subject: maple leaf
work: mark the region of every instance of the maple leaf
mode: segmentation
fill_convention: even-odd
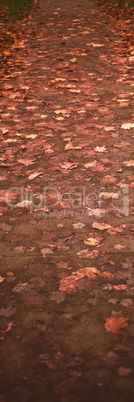
[[[123,317],[119,316],[113,316],[108,318],[107,319],[105,323],[105,328],[107,332],[112,332],[114,334],[119,333],[117,332],[121,329],[119,328],[123,328],[127,327],[128,324],[125,322],[128,321],[128,318]]]
[[[84,241],[85,244],[88,245],[92,246],[96,246],[100,243],[100,239],[98,239],[90,237],[91,238],[88,238],[85,240]]]
[[[103,222],[101,223],[97,222],[93,222],[92,226],[94,227],[92,228],[95,228],[99,230],[113,229],[112,226]]]
[[[26,166],[31,165],[29,164],[34,164],[35,163],[33,159],[18,159],[18,162],[25,165]]]
[[[1,276],[0,277],[0,283],[2,283],[3,282],[5,278]]]
[[[102,273],[95,267],[83,267],[76,271],[75,274],[69,276],[62,279],[61,279],[59,287],[59,290],[69,292],[74,289],[74,288],[79,286],[77,282],[78,281],[86,276],[90,279],[94,278],[97,275],[104,277],[109,276],[107,277],[114,276],[111,274],[106,272]]]
[[[78,252],[77,251],[77,255],[80,257],[78,258],[94,258],[98,255],[99,251],[97,250],[90,251],[89,249],[84,249]]]
[[[79,166],[72,161],[68,159],[68,161],[66,162],[64,162],[60,164],[61,168],[65,170],[77,168]]]

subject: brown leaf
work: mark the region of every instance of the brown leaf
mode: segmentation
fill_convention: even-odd
[[[34,179],[43,173],[41,172],[35,172],[31,174],[30,174],[28,178],[30,179],[28,180],[33,180]]]
[[[18,159],[18,162],[25,165],[26,166],[27,166],[34,163],[34,160],[32,159],[20,159],[22,158]]]
[[[79,166],[72,161],[73,160],[68,159],[68,161],[66,162],[64,162],[60,164],[61,168],[67,171],[69,169],[73,169],[78,167]]]
[[[72,141],[70,141],[66,144],[65,149],[66,151],[72,149],[73,149]]]
[[[94,229],[95,228],[101,230],[112,229],[112,226],[103,222],[102,223],[96,222],[94,221],[92,225]]]

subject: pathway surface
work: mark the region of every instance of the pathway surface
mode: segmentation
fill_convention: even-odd
[[[113,20],[101,12],[96,2],[75,0],[64,2],[59,0],[47,2],[42,0],[40,9],[35,3],[31,18],[24,22],[26,33],[24,54],[9,67],[9,71],[1,85],[2,93],[0,125],[1,123],[0,228],[0,263],[1,267],[0,280],[0,340],[1,344],[0,375],[1,379],[0,392],[0,402],[100,402],[104,401],[115,402],[133,401],[134,389],[134,331],[133,234],[134,230],[133,217],[134,212],[133,201],[134,176],[133,171],[134,112],[132,108],[133,89],[132,70],[132,57],[127,57],[121,46],[121,38]]]

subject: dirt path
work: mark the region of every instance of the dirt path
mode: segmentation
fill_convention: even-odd
[[[1,231],[0,240],[1,287],[0,328],[1,351],[0,368],[1,381],[0,390],[0,402],[103,402],[132,402],[134,391],[134,337],[133,234],[134,230],[133,217],[134,212],[133,201],[134,176],[133,171],[134,112],[132,103],[134,87],[132,76],[133,57],[128,57],[123,53],[120,34],[117,30],[112,19],[101,12],[96,2],[75,0],[65,2],[61,1],[41,1],[42,9],[36,3],[30,19],[24,21],[25,38],[21,45],[24,51],[13,64],[9,62],[7,74],[1,85],[1,122],[0,227]]]

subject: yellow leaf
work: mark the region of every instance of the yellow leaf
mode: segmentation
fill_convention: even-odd
[[[121,98],[123,99],[117,99],[117,102],[121,102],[119,103],[124,102],[129,102],[129,99],[125,99]]]
[[[3,141],[9,143],[12,142],[17,142],[17,139],[12,139],[9,138],[6,140]]]
[[[60,116],[55,119],[60,121],[65,119],[64,118],[63,116],[62,116]]]
[[[84,240],[84,242],[86,245],[95,246],[99,244],[99,240],[91,237],[91,238],[86,239],[88,240]]]
[[[37,134],[30,134],[26,136],[26,138],[33,139],[37,137]]]

